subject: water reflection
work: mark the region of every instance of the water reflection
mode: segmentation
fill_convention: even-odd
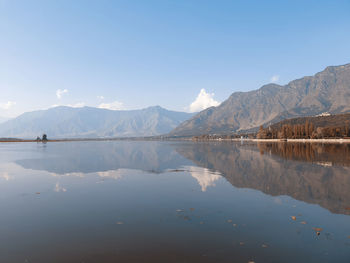
[[[180,145],[175,148],[180,154],[193,161],[196,165],[210,169],[221,173],[233,186],[241,188],[252,188],[273,196],[287,195],[299,200],[310,203],[319,205],[334,213],[346,214],[350,214],[349,205],[350,207],[350,167],[341,165],[349,164],[350,151],[348,145],[327,145],[281,144],[277,143],[271,144],[249,144],[240,146],[230,143],[225,142],[221,143],[204,143]],[[337,164],[337,166],[330,166],[324,165],[327,160],[332,164]]]
[[[201,188],[201,191],[204,192],[206,191],[208,187],[215,187],[215,182],[221,178],[221,175],[217,172],[210,171],[209,169],[198,167],[193,166],[189,166],[184,169],[190,173],[192,177],[196,179]]]
[[[176,152],[170,144],[159,142],[132,142],[84,142],[58,143],[49,145],[44,149],[45,153],[39,158],[30,158],[17,160],[14,162],[27,169],[40,170],[44,170],[52,173],[70,175],[74,175],[98,172],[102,172],[111,173],[116,170],[121,169],[131,169],[157,173],[163,172],[169,169],[175,169],[184,165],[190,165],[191,162]]]
[[[215,187],[215,182],[223,175],[234,187],[255,189],[273,196],[286,195],[305,202],[319,205],[334,213],[349,214],[350,198],[350,146],[346,144],[302,144],[280,143],[239,144],[226,142],[218,143],[184,143],[140,142],[96,143],[91,142],[80,144],[78,148],[73,144],[57,144],[53,147],[45,147],[45,155],[39,158],[15,160],[17,164],[27,169],[48,171],[52,176],[72,176],[83,177],[87,175],[95,175],[102,179],[107,178],[120,179],[123,173],[127,175],[129,169],[160,173],[172,170],[186,171],[197,181],[203,193],[210,187]],[[9,181],[11,176],[4,174],[0,177]]]
[[[67,189],[61,186],[59,182],[57,182],[54,188],[54,191],[57,192],[66,192],[67,190]]]
[[[305,162],[312,162],[320,165],[327,166],[337,165],[342,166],[350,166],[350,144],[333,144],[327,143],[323,144],[319,143],[285,143],[259,143],[257,144],[261,154],[267,153],[280,156],[285,159],[290,160],[297,160]]]
[[[13,178],[7,173],[9,172],[4,172],[0,173],[0,178],[7,181],[11,180]]]
[[[34,144],[0,144],[0,155],[5,156],[0,161],[0,223],[0,262],[220,262],[306,262],[348,262],[350,242],[349,206],[349,168],[346,164],[346,150],[336,147],[334,155],[343,155],[338,163],[336,159],[327,159],[328,148],[311,148],[303,151],[303,147],[267,144],[205,143],[179,142],[80,142],[76,143],[49,143],[44,147]],[[331,162],[328,166],[323,162]]]

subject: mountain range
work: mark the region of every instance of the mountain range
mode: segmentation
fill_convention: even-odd
[[[221,134],[244,131],[251,129],[255,129],[261,125],[271,124],[289,118],[307,116],[312,116],[326,112],[333,114],[350,112],[350,64],[338,66],[331,66],[313,76],[308,76],[292,81],[286,85],[268,84],[263,86],[257,90],[246,92],[235,92],[226,100],[217,107],[211,107],[200,112],[174,129],[169,136],[191,136],[203,134]]]
[[[350,64],[338,66],[331,66],[313,76],[308,76],[292,81],[285,85],[269,84],[263,86],[259,89],[247,92],[235,92],[226,100],[218,106],[208,108],[196,114],[170,111],[157,106],[139,110],[117,111],[90,107],[76,108],[61,106],[44,110],[25,113],[16,118],[0,123],[0,137],[35,138],[46,132],[50,138],[79,138],[106,137],[138,137],[164,135],[172,137],[185,137],[206,134],[226,134],[251,131],[257,130],[260,125],[266,126],[290,118],[309,116],[314,116],[326,112],[333,114],[345,113],[350,112]]]
[[[75,108],[64,106],[60,106],[46,110],[42,110],[24,113],[16,118],[12,119],[0,124],[0,137],[35,138],[45,133],[51,138],[68,138],[117,137],[134,137],[153,136],[168,133],[182,122],[189,118],[194,114],[189,113],[170,111],[158,106],[150,107],[139,110],[118,111],[89,107]]]

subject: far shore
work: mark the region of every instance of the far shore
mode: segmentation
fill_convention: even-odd
[[[229,139],[219,138],[215,139],[195,140],[191,138],[168,138],[164,137],[162,138],[146,137],[142,137],[138,138],[134,137],[132,138],[80,138],[64,139],[54,139],[45,141],[41,141],[25,139],[17,139],[13,138],[7,139],[6,138],[0,139],[0,143],[12,143],[35,142],[39,143],[56,142],[67,142],[90,141],[185,141],[204,142],[209,141],[207,142],[213,141],[218,142],[216,141],[250,142],[273,142],[277,143],[282,142],[287,143],[285,142],[298,143],[350,143],[350,138],[343,139],[339,138],[331,139],[333,138],[321,139],[251,139],[247,138],[245,139],[237,138]]]
[[[218,138],[218,139],[198,140],[194,140],[197,141],[228,141],[247,142],[289,142],[308,143],[350,143],[350,139],[343,139],[339,138],[333,139],[329,138],[325,139],[242,139],[238,138],[232,139],[224,139]]]
[[[40,143],[53,142],[59,142],[74,141],[74,140],[53,140],[43,141],[45,142],[41,141],[34,140],[20,139],[11,139],[9,140],[0,140],[0,143],[7,143],[20,142],[18,143],[23,142],[36,142]],[[82,141],[80,140],[75,140],[77,141]]]

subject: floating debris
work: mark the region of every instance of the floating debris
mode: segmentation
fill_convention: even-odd
[[[264,248],[268,248],[268,245],[266,244],[262,244],[263,249]]]
[[[345,210],[350,210],[350,207],[346,207]]]
[[[183,212],[185,211],[181,209],[177,209],[176,212]]]
[[[239,242],[240,245],[243,246],[246,244],[243,242]]]
[[[256,263],[254,261],[250,261],[247,263]]]
[[[188,216],[184,216],[184,220],[190,220],[190,217]]]
[[[123,222],[119,221],[115,223],[118,225],[120,225],[125,224]]]
[[[233,224],[234,227],[238,226],[236,225],[238,224]]]
[[[40,192],[36,192],[37,195],[41,193]]]
[[[303,221],[300,223],[306,225],[308,223],[304,221]]]
[[[291,216],[291,219],[295,221],[296,219],[296,217],[295,216]]]
[[[315,228],[314,226],[313,230],[315,231],[317,236],[319,236],[320,235],[322,230],[324,229],[320,228]]]
[[[191,212],[195,210],[195,208],[190,208],[190,210]]]
[[[203,220],[202,222],[201,220],[200,224],[204,224]]]
[[[232,220],[230,219],[226,221],[229,223],[232,223]]]

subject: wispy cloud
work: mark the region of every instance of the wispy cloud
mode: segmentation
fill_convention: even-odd
[[[104,96],[100,95],[102,96],[98,96],[96,97],[100,100],[104,100]]]
[[[221,103],[214,99],[214,93],[207,93],[205,89],[201,89],[200,92],[196,98],[191,104],[189,107],[189,111],[192,112],[197,112],[213,106],[217,106]]]
[[[62,89],[58,89],[57,91],[56,89],[56,95],[58,99],[61,99],[64,94],[69,92],[68,91],[67,89],[60,90]]]
[[[118,101],[113,101],[115,102],[107,103],[102,103],[97,107],[102,109],[117,110],[123,110],[124,108],[124,107],[123,103]]]
[[[16,105],[16,102],[12,101],[9,101],[5,103],[0,103],[0,108],[5,110],[9,110],[11,108]]]
[[[51,108],[57,107],[60,106],[64,106],[76,108],[80,108],[85,106],[86,104],[83,102],[77,102],[79,103],[71,104],[55,104],[50,107]]]
[[[83,102],[77,102],[79,103],[71,104],[66,105],[74,108],[80,108],[85,106],[86,104]]]
[[[270,78],[270,82],[273,83],[275,83],[279,81],[280,76],[278,75],[274,75]]]

